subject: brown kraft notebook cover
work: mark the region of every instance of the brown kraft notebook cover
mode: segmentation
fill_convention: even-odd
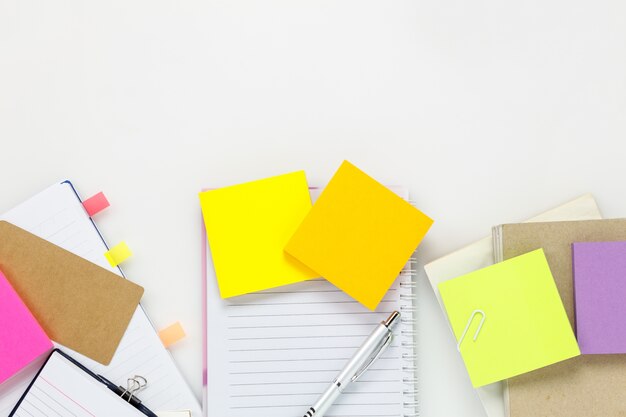
[[[50,338],[59,343],[105,365],[109,364],[136,309],[143,293],[143,288],[49,242],[5,221],[0,221],[0,268]]]
[[[626,416],[626,403],[624,391],[626,386],[626,355],[584,355],[508,380],[510,417],[611,417]],[[570,321],[575,330],[575,322],[571,247],[572,242],[626,240],[626,219],[615,219],[611,220],[596,220],[502,225],[502,242],[503,256],[505,260],[539,248],[543,248]]]

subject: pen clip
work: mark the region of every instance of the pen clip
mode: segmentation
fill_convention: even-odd
[[[384,352],[391,344],[393,340],[393,334],[394,333],[390,332],[386,339],[381,345],[377,352],[370,360],[366,365],[356,372],[354,376],[351,378],[351,382],[355,382],[359,377],[369,369],[372,365]]]

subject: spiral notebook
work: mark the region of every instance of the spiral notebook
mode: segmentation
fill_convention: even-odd
[[[402,323],[391,346],[366,374],[348,389],[328,412],[327,417],[418,417],[417,381],[415,376],[414,301],[414,261],[410,261],[375,311],[370,311],[325,280],[317,279],[227,299],[220,298],[207,242],[203,236],[205,284],[205,342],[204,407],[207,417],[290,417],[304,414],[377,324],[395,310],[402,311]],[[319,194],[319,190],[311,190],[313,200]],[[393,190],[406,199],[406,191]]]

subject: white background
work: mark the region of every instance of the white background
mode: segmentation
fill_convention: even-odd
[[[147,288],[143,303],[158,328],[180,320],[189,336],[171,350],[198,397],[201,391],[201,226],[197,190],[304,169],[311,184],[325,184],[342,160],[347,158],[384,183],[407,185],[421,209],[437,221],[419,250],[421,261],[429,261],[489,233],[491,225],[523,219],[586,192],[594,193],[606,217],[626,216],[625,186],[626,90],[626,1],[539,0],[311,1],[81,0],[0,0],[0,208],[4,211],[59,179],[70,178],[85,196],[104,189],[113,207],[96,218],[110,244],[125,239],[136,255],[123,266],[128,277]],[[424,277],[420,276],[420,330],[423,416],[481,416],[481,406],[466,380],[453,377],[461,366],[426,348],[431,340],[451,338]]]

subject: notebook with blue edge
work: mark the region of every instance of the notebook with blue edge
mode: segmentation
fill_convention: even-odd
[[[59,349],[54,349],[49,355],[8,417],[18,416],[24,413],[31,417],[54,415],[65,417],[78,417],[76,413],[80,413],[86,416],[96,415],[97,410],[105,409],[107,414],[121,412],[133,416],[142,414],[151,417],[158,417],[138,399],[135,393],[141,391],[141,385],[143,381],[135,379],[129,382],[126,389],[113,384],[105,378],[94,373],[79,362]],[[51,362],[60,360],[60,364],[67,366],[66,372],[61,373],[48,370],[48,366]],[[68,385],[74,392],[70,393],[62,387],[58,387],[59,383]],[[43,376],[46,372],[58,377],[60,381],[51,381],[49,375]],[[90,392],[93,396],[88,397],[80,394],[85,391]],[[80,370],[79,374],[70,375],[75,370]],[[81,379],[86,376],[90,378]]]
[[[108,378],[118,385],[125,385],[127,378],[136,374],[147,375],[149,382],[142,394],[142,399],[147,406],[154,410],[190,409],[195,417],[203,414],[198,401],[177,368],[170,353],[164,348],[153,325],[140,304],[135,313],[110,365],[104,366],[63,347],[68,352],[91,370]],[[4,214],[0,218],[12,223],[93,262],[106,269],[125,277],[120,267],[110,267],[104,256],[109,247],[93,219],[89,217],[83,206],[81,197],[71,181],[67,180],[56,183]],[[26,388],[41,365],[40,361],[27,368],[6,383],[0,385],[0,415],[7,415]]]

